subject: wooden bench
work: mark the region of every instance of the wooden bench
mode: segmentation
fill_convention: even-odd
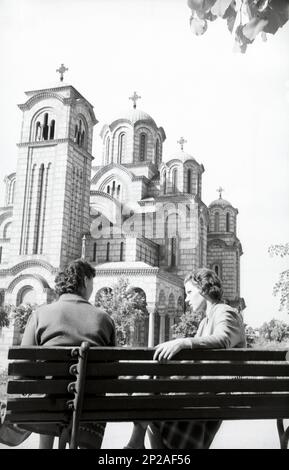
[[[103,421],[108,422],[208,419],[237,420],[276,419],[281,448],[287,448],[289,436],[289,429],[284,430],[283,419],[289,418],[289,358],[287,350],[260,350],[246,349],[181,351],[172,362],[160,363],[152,360],[154,352],[153,348],[89,348],[86,342],[79,347],[12,347],[9,351],[9,381],[8,386],[7,421],[21,425],[29,425],[53,423],[58,427],[60,439],[60,448],[65,447],[65,430],[70,429],[70,448],[77,448],[77,439],[78,427],[80,423]]]

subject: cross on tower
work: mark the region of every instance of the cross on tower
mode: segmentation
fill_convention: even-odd
[[[221,186],[215,191],[219,192],[219,197],[221,200],[222,196],[222,193],[224,190]]]
[[[55,71],[59,73],[60,73],[60,80],[62,83],[63,79],[63,76],[65,72],[69,70],[69,69],[64,66],[64,64],[60,64],[62,65],[59,67],[60,68]]]
[[[183,150],[184,144],[188,142],[182,137],[181,137],[179,141],[176,142],[179,143],[181,147],[182,152]]]
[[[137,95],[137,94],[134,90],[134,92],[133,96],[129,97],[129,99],[133,101],[133,107],[135,110],[136,106],[137,100],[141,98],[141,96]]]

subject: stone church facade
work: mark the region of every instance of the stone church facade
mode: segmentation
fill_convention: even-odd
[[[53,289],[55,273],[70,261],[83,256],[94,266],[97,272],[91,302],[100,290],[113,287],[119,277],[127,278],[131,287],[142,291],[146,298],[149,314],[148,324],[139,326],[136,343],[152,345],[170,338],[170,329],[184,310],[184,296],[183,279],[188,272],[199,267],[211,267],[223,280],[225,300],[241,311],[245,306],[240,294],[240,259],[242,247],[237,235],[237,218],[238,210],[220,196],[207,207],[202,200],[202,175],[205,167],[183,149],[184,139],[179,140],[180,150],[164,159],[163,146],[166,136],[164,129],[158,126],[151,116],[137,107],[137,94],[132,97],[133,107],[101,129],[102,147],[102,161],[96,164],[92,152],[93,129],[97,122],[93,107],[73,86],[60,83],[53,88],[26,92],[27,101],[18,106],[23,113],[16,171],[5,178],[6,191],[5,204],[0,210],[0,302],[14,304],[51,302],[54,297]]]

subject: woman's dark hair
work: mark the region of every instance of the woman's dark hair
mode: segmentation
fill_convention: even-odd
[[[66,293],[80,294],[83,287],[85,287],[84,282],[85,276],[90,279],[95,277],[95,270],[88,262],[78,259],[79,260],[72,261],[64,270],[59,272],[55,279],[55,289],[56,293],[60,296]]]
[[[220,279],[214,271],[206,268],[201,268],[194,272],[189,274],[185,279],[184,283],[190,282],[199,287],[201,291],[201,295],[209,297],[212,301],[220,301],[223,295],[222,284]]]

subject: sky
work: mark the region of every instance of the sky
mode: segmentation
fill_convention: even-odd
[[[246,301],[245,322],[256,327],[273,318],[279,318],[289,323],[289,315],[279,311],[279,300],[272,295],[274,285],[280,272],[289,266],[288,259],[269,257],[268,248],[271,244],[285,244],[289,238],[289,39],[289,22],[265,42],[258,39],[243,54],[233,53],[233,39],[222,20],[211,23],[205,35],[198,37],[192,34],[189,25],[190,11],[185,0],[0,0],[0,101],[1,105],[0,122],[0,205],[4,205],[3,178],[16,169],[17,151],[21,121],[21,112],[17,105],[26,101],[24,91],[54,86],[60,82],[56,70],[63,62],[69,69],[64,79],[92,103],[99,123],[95,126],[93,152],[96,162],[100,162],[101,150],[100,130],[105,123],[109,123],[132,105],[128,98],[135,90],[142,97],[137,106],[152,115],[158,125],[164,128],[167,138],[164,144],[164,160],[170,159],[179,148],[177,142],[182,135],[187,140],[184,149],[206,168],[203,177],[203,200],[207,205],[218,197],[217,188],[221,185],[225,190],[222,196],[238,208],[238,233],[244,253],[241,259],[241,294]]]

